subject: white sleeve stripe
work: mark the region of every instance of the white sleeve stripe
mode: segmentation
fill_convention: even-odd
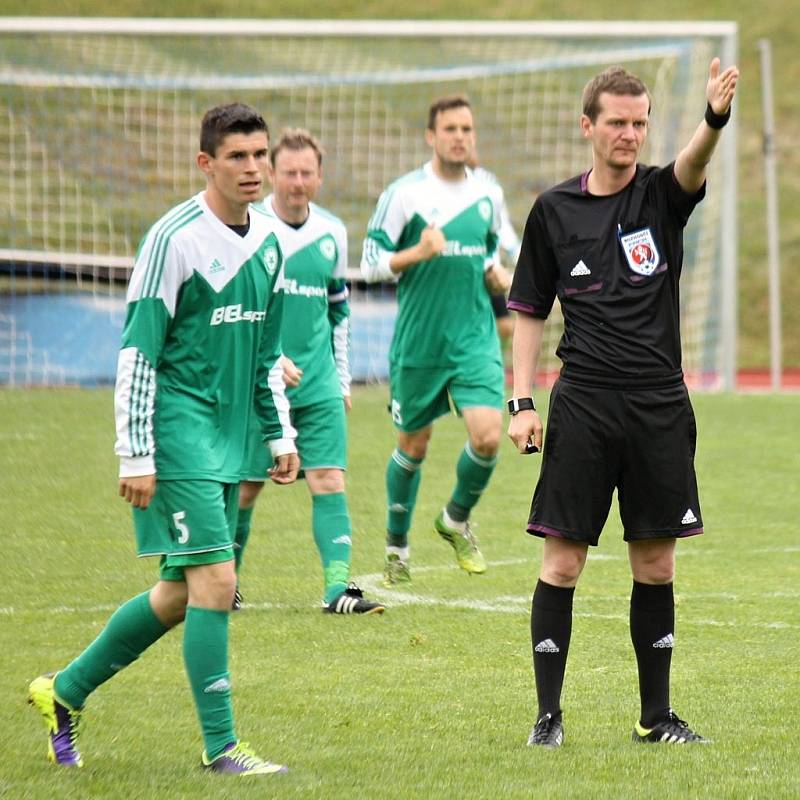
[[[152,425],[155,391],[155,372],[141,352],[134,347],[121,349],[118,359],[117,375],[115,389],[115,413],[117,436],[115,451],[118,455],[125,457],[133,457],[153,454],[155,447]]]
[[[144,286],[143,297],[157,296],[166,259],[169,241],[173,234],[202,214],[202,210],[197,206],[186,210],[182,215],[178,217],[168,226],[159,231],[151,253],[147,269],[149,274]]]
[[[349,364],[350,333],[349,318],[345,318],[333,328],[333,344],[334,356],[341,389],[343,395],[350,395],[351,376]]]
[[[137,350],[132,382],[129,405],[128,420],[130,447],[130,455],[135,457],[152,454],[155,448],[152,425],[152,419],[154,411],[155,383],[155,371],[141,352]]]
[[[289,412],[290,408],[285,392],[285,384],[283,376],[283,369],[280,356],[270,369],[268,376],[268,385],[272,393],[272,398],[283,433],[281,438],[290,439],[296,438],[296,432],[291,424]]]

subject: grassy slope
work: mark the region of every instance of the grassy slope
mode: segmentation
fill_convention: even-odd
[[[258,0],[103,0],[67,0],[62,3],[46,0],[5,0],[4,14],[27,14],[157,16],[264,17],[266,8],[271,17],[370,18],[612,19],[736,19],[740,32],[740,65],[744,73],[739,94],[740,116],[740,367],[768,364],[765,204],[762,158],[760,72],[756,42],[764,36],[772,41],[775,78],[776,123],[780,184],[783,321],[786,365],[800,366],[800,272],[789,268],[800,259],[800,148],[795,147],[800,135],[800,96],[794,89],[800,81],[800,63],[795,42],[800,41],[800,19],[783,0],[764,0],[758,3],[735,3],[713,0],[700,4],[687,0],[673,0],[655,10],[649,4],[624,0],[611,4],[593,0],[555,0],[526,5],[512,0],[498,0],[490,5],[474,0],[445,0],[432,6],[423,0],[410,0],[400,5],[384,0],[300,3],[289,0],[272,0],[267,6]]]
[[[248,607],[232,620],[232,665],[239,732],[270,756],[290,762],[291,774],[266,786],[210,779],[198,771],[199,736],[183,673],[179,631],[169,636],[91,698],[83,741],[87,767],[79,774],[58,772],[46,763],[44,729],[23,701],[27,680],[45,669],[58,668],[95,634],[119,602],[149,586],[154,565],[134,560],[128,510],[115,494],[111,395],[108,391],[0,391],[0,516],[5,534],[0,572],[0,683],[5,689],[0,721],[7,735],[0,798],[217,798],[269,796],[285,798],[528,798],[539,793],[552,797],[619,798],[653,794],[662,799],[800,797],[800,766],[794,756],[800,599],[799,495],[789,491],[800,469],[800,455],[787,431],[800,412],[800,397],[697,396],[695,402],[701,436],[698,460],[707,535],[679,544],[678,621],[673,686],[675,707],[717,743],[710,748],[663,749],[636,747],[627,740],[637,708],[635,668],[627,632],[628,569],[614,513],[576,595],[574,632],[565,690],[567,742],[561,752],[534,752],[523,746],[534,712],[527,615],[541,544],[521,531],[539,459],[516,456],[505,442],[498,471],[476,515],[490,571],[480,578],[469,578],[454,567],[448,548],[430,531],[429,523],[451,486],[453,458],[463,442],[463,427],[451,418],[439,424],[425,468],[413,537],[414,595],[384,594],[391,608],[383,618],[332,619],[319,613],[320,572],[309,530],[309,505],[305,486],[267,488],[258,508],[242,581]],[[358,390],[351,425],[350,501],[354,522],[354,572],[374,595],[382,552],[384,464],[392,445],[383,387]]]

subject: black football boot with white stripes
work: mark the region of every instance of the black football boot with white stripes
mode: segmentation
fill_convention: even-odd
[[[711,741],[691,730],[686,722],[679,718],[670,708],[665,717],[657,722],[650,728],[646,728],[637,722],[633,731],[632,738],[634,742],[647,743],[680,744],[690,743],[705,744],[711,743]]]
[[[333,614],[360,614],[365,615],[382,614],[386,608],[383,604],[365,599],[362,590],[354,583],[350,582],[345,591],[334,598],[330,603],[323,605],[323,612]]]
[[[564,731],[562,718],[562,714],[560,711],[555,714],[547,713],[541,716],[537,721],[531,732],[527,742],[528,746],[542,746],[550,748],[561,747],[564,737]]]

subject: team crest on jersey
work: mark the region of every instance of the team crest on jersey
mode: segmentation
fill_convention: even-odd
[[[279,261],[278,252],[274,246],[269,246],[264,251],[264,263],[267,271],[270,276],[274,274],[277,269]]]
[[[334,241],[331,237],[326,237],[320,241],[319,248],[322,254],[327,260],[332,261],[335,259],[336,253],[336,246]]]
[[[492,215],[492,207],[490,201],[486,200],[482,200],[478,205],[478,211],[480,215],[485,221],[489,221]]]
[[[653,274],[660,262],[660,256],[650,227],[626,234],[620,235],[620,241],[630,269],[643,276],[649,276]]]

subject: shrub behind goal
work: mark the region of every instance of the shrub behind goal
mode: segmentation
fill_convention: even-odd
[[[124,315],[124,288],[137,246],[149,226],[167,209],[204,186],[194,163],[200,117],[212,105],[240,99],[263,112],[274,136],[284,126],[304,126],[320,138],[326,152],[320,202],[346,221],[353,282],[354,375],[361,380],[383,379],[395,308],[390,288],[365,288],[356,278],[362,238],[379,193],[392,181],[430,157],[424,139],[427,107],[437,96],[464,91],[474,103],[481,163],[496,174],[504,188],[512,219],[520,234],[537,193],[587,168],[591,155],[578,127],[581,87],[599,70],[619,62],[640,76],[651,89],[654,104],[644,163],[666,163],[674,157],[702,118],[708,64],[715,54],[730,64],[736,57],[736,29],[733,23],[542,23],[0,18],[0,303],[0,383],[15,385],[113,382],[117,343]],[[684,367],[692,383],[708,388],[733,388],[736,333],[735,119],[710,170],[708,196],[693,215],[687,234],[682,296]],[[543,349],[543,369],[553,372],[558,325],[551,325]]]

